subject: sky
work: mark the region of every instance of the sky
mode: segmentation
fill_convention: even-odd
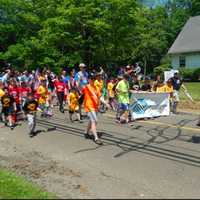
[[[144,4],[146,4],[146,5],[151,7],[157,5],[161,5],[167,2],[167,0],[143,0]]]

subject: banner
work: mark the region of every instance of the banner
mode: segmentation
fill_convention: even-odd
[[[130,110],[132,115],[132,119],[150,118],[154,117],[165,116],[169,116],[170,112],[170,103],[169,99],[170,95],[169,93],[153,93],[155,92],[149,93],[144,93],[138,92],[140,93],[135,93],[133,92],[131,96]]]

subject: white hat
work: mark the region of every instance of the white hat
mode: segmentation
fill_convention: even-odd
[[[83,63],[81,63],[80,62],[79,67],[85,67],[87,66]]]

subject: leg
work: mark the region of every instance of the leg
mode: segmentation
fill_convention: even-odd
[[[173,105],[172,111],[175,115],[177,112],[177,110],[178,102],[174,102]]]
[[[78,112],[76,112],[76,114],[78,121],[81,121],[80,113]]]
[[[97,123],[95,122],[91,122],[91,131],[94,136],[94,139],[95,141],[99,139],[97,133]]]
[[[8,120],[9,126],[11,129],[12,131],[14,128],[14,122],[12,114],[9,114],[8,116]]]
[[[92,111],[88,113],[90,118],[90,127],[92,134],[93,134],[95,143],[100,144],[98,145],[102,145],[103,144],[99,138],[98,139],[97,130],[97,115],[95,111]]]
[[[173,95],[174,99],[173,108],[173,113],[177,114],[177,110],[178,104],[180,100],[179,95],[179,91],[177,91],[175,90]]]
[[[89,134],[91,129],[91,121],[88,122],[87,130],[86,134]]]
[[[28,123],[29,131],[29,135],[33,135],[35,127],[35,118],[33,114],[27,114]]]
[[[57,94],[59,105],[59,109],[61,113],[62,111],[62,114],[64,110],[63,107],[64,93],[62,92],[58,92]]]
[[[72,123],[73,121],[73,117],[72,119],[73,113],[71,112],[69,112],[69,118]]]

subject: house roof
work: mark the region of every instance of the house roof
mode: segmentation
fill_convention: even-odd
[[[195,16],[197,17],[191,17],[187,22],[180,33],[171,47],[168,52],[168,54],[188,53],[193,52],[200,52],[200,16]]]

